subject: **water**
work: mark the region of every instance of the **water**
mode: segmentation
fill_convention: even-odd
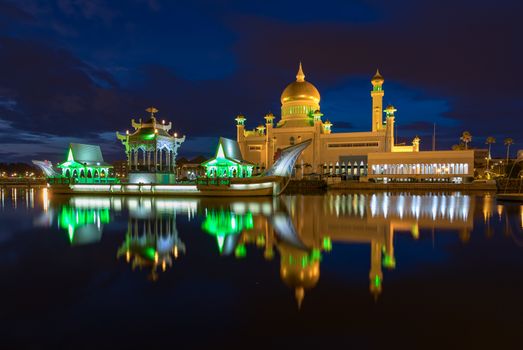
[[[45,190],[7,190],[1,192],[0,247],[0,275],[2,335],[0,345],[23,347],[87,348],[96,345],[130,347],[167,343],[173,346],[244,347],[268,345],[268,337],[280,337],[273,345],[349,344],[356,347],[393,346],[424,348],[441,346],[521,348],[520,335],[523,323],[523,205],[498,202],[489,194],[352,193],[249,199],[186,199],[111,197],[50,197]],[[258,343],[242,342],[244,335],[264,339]]]

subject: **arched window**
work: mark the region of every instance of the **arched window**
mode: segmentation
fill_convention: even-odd
[[[94,177],[96,177],[94,178],[99,177],[99,175],[98,170],[95,170],[94,173]]]
[[[105,170],[102,169],[100,175],[101,177],[105,177],[106,175]]]
[[[295,139],[292,135],[289,140],[290,145],[294,145],[295,143]]]
[[[79,177],[78,176],[78,173],[76,169],[73,171],[73,173],[72,177],[75,178]]]
[[[84,178],[85,176],[85,174],[83,168],[80,172],[80,178]]]
[[[87,178],[92,178],[92,173],[91,169],[88,169],[87,174]]]
[[[65,173],[65,176],[69,178],[71,177],[71,173],[69,169],[67,169]]]

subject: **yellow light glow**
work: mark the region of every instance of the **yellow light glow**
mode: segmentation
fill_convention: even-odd
[[[48,194],[48,190],[47,188],[43,188],[42,198],[43,202],[43,208],[46,213],[48,211],[49,203]]]

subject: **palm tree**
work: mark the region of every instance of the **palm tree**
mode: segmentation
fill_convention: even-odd
[[[509,158],[509,154],[510,146],[514,143],[513,139],[509,137],[510,138],[505,138],[504,143],[505,146],[507,146],[507,153],[506,157],[507,163],[508,165]]]
[[[467,151],[468,147],[468,143],[472,141],[472,136],[470,132],[468,131],[464,131],[460,139],[465,145],[465,148]]]
[[[486,140],[486,144],[487,144],[489,148],[488,147],[489,151],[489,158],[491,158],[491,145],[495,143],[496,143],[496,139],[494,137],[490,136],[488,136]]]
[[[491,157],[491,145],[496,142],[496,139],[494,137],[490,136],[488,136],[486,140],[486,144],[488,144],[488,149],[487,166],[487,175],[490,171],[489,164]]]

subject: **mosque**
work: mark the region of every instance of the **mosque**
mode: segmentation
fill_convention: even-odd
[[[333,133],[333,125],[328,119],[324,119],[320,109],[320,93],[314,85],[306,80],[301,62],[295,80],[286,87],[281,95],[281,119],[275,123],[275,116],[271,113],[265,114],[265,124],[261,124],[253,130],[245,130],[246,118],[242,115],[236,116],[237,139],[244,161],[256,164],[255,172],[260,172],[272,165],[280,149],[312,138],[312,144],[304,151],[297,164],[301,174],[345,175],[349,178],[373,178],[384,181],[400,178],[410,178],[429,179],[436,178],[455,181],[472,176],[473,166],[473,152],[443,151],[419,152],[420,140],[416,135],[410,145],[399,145],[395,143],[395,108],[391,105],[383,109],[384,79],[378,70],[371,80],[372,88],[370,95],[372,100],[371,123],[371,131]]]

